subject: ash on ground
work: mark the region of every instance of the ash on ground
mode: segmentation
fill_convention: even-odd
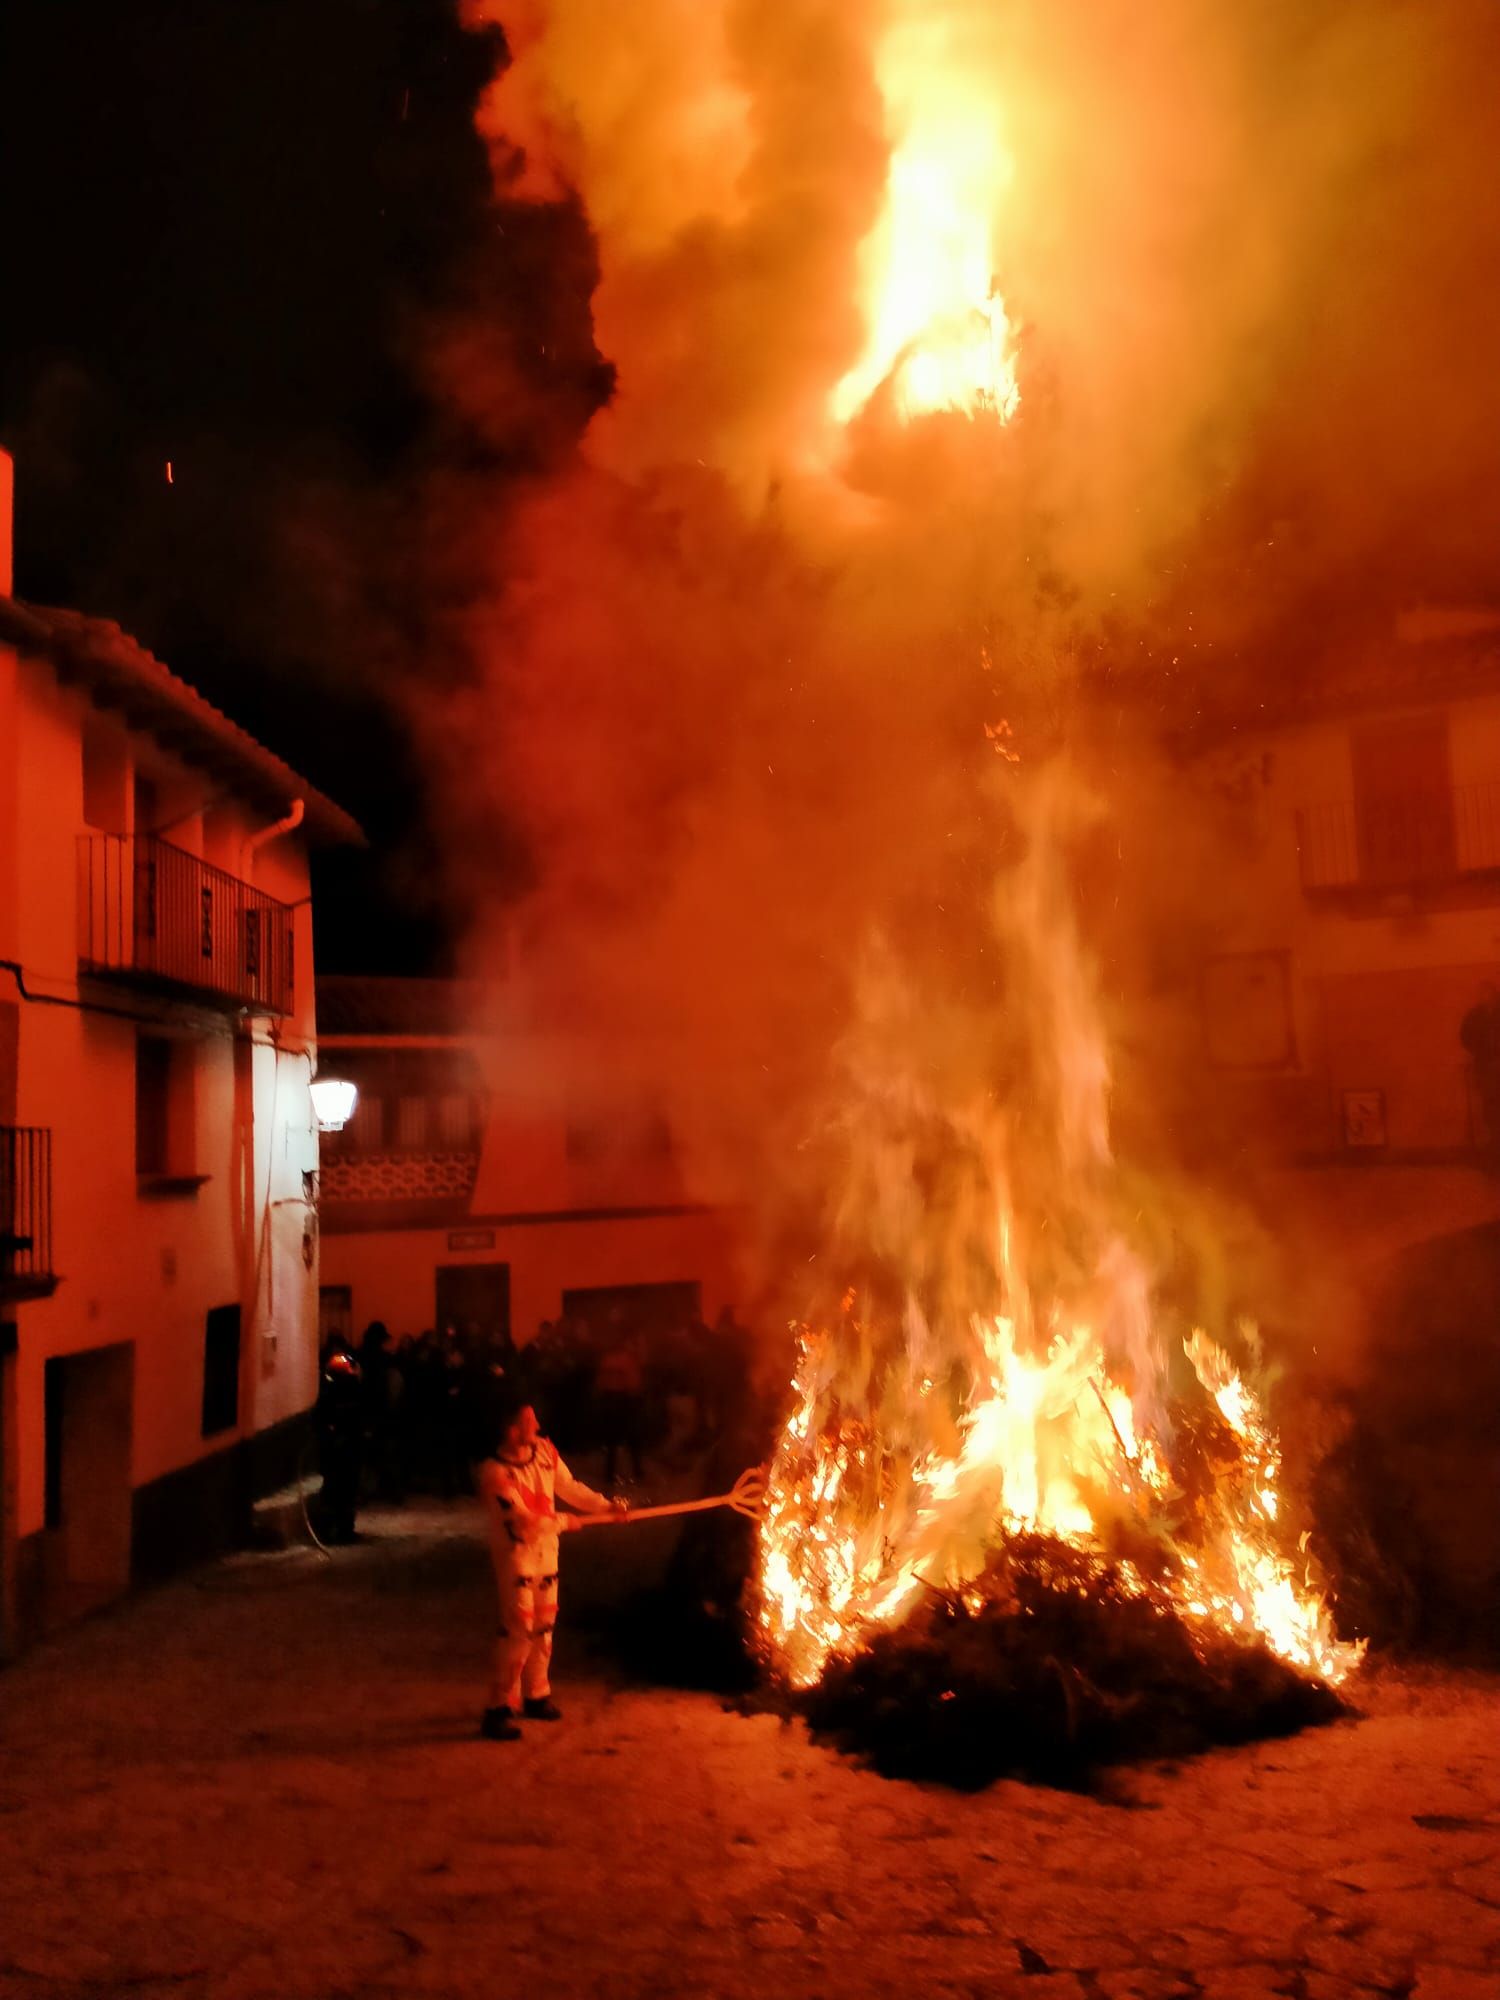
[[[855,1657],[835,1660],[802,1702],[813,1731],[887,1775],[976,1791],[1006,1775],[1081,1788],[1104,1766],[1185,1755],[1213,1747],[1287,1735],[1350,1712],[1337,1694],[1255,1643],[1186,1625],[1172,1612],[1130,1588],[1114,1565],[1045,1536],[1022,1534],[994,1553],[983,1575],[962,1594],[936,1593],[900,1626],[877,1634]]]

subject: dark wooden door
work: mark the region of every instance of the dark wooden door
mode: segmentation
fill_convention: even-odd
[[[451,1325],[466,1335],[477,1332],[481,1338],[504,1343],[510,1334],[510,1277],[508,1263],[473,1263],[438,1267],[436,1273],[436,1324],[439,1332]]]

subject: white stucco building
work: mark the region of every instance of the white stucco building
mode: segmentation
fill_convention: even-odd
[[[316,1059],[308,841],[359,839],[354,822],[110,622],[19,603],[11,594],[10,461],[0,456],[0,1652],[237,1532],[254,1492],[279,1478],[316,1387],[318,1248],[316,1204],[317,1137],[308,1091]]]

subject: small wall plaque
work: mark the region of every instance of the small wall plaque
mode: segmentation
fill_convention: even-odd
[[[472,1251],[493,1249],[495,1245],[495,1233],[493,1229],[451,1230],[447,1238],[449,1251]]]

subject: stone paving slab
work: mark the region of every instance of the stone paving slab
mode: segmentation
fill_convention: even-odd
[[[1374,1674],[1361,1689],[1362,1718],[1294,1739],[1122,1775],[1094,1799],[1004,1782],[976,1799],[879,1780],[772,1716],[740,1717],[709,1697],[622,1686],[566,1637],[557,1675],[567,1721],[506,1747],[474,1738],[492,1615],[485,1555],[471,1506],[374,1517],[370,1541],[325,1559],[297,1549],[219,1564],[78,1628],[0,1675],[0,2000],[501,2000],[510,1993],[620,2000],[711,1994],[734,2000],[1019,1996],[1024,2000],[1317,2000],[1379,1994],[1410,2000],[1500,2000],[1500,1682],[1474,1674]],[[576,1556],[565,1587],[575,1604],[606,1580],[591,1571]]]

